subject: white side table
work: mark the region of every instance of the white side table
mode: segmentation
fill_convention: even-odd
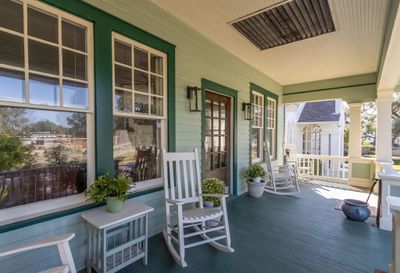
[[[155,210],[149,206],[133,201],[129,200],[125,202],[123,210],[118,213],[111,213],[107,212],[105,206],[87,212],[80,215],[88,222],[88,244],[87,271],[91,273],[93,269],[100,273],[113,273],[140,259],[143,259],[143,263],[147,265],[148,239],[148,213]]]

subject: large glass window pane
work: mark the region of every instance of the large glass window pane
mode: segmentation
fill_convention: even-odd
[[[162,57],[151,54],[151,72],[156,73],[162,75],[163,73],[163,59]]]
[[[163,79],[164,78],[160,77],[154,75],[151,75],[151,93],[154,94],[162,96],[163,94]]]
[[[87,84],[65,80],[63,80],[63,84],[62,88],[63,94],[63,106],[66,107],[79,108],[83,109],[87,109],[89,105],[88,92],[88,88]]]
[[[22,72],[9,70],[0,68],[0,100],[14,102],[25,102],[25,88],[24,73]]]
[[[260,144],[261,146],[260,139],[260,129],[258,128],[254,128],[252,129],[251,140],[251,149],[252,159],[256,159],[260,158]]]
[[[122,117],[114,117],[114,140],[113,138],[114,161],[117,171],[122,171],[130,175],[136,182],[154,179],[157,178],[161,178],[161,162],[160,158],[161,142],[161,121],[157,120],[150,120]]]
[[[29,81],[30,94],[29,98],[29,102],[33,104],[37,104],[53,106],[60,106],[59,84],[59,80],[55,78],[45,77],[43,76],[33,75],[31,73]]]
[[[20,67],[24,67],[24,51],[23,38],[15,35],[9,34],[4,32],[0,32],[0,63]]]
[[[144,70],[148,70],[148,52],[139,48],[135,47],[134,50],[134,61],[135,67]]]
[[[134,88],[136,91],[147,92],[149,91],[149,84],[148,73],[136,70],[134,72]]]
[[[141,95],[136,93],[134,97],[135,97],[135,112],[144,114],[148,114],[149,112],[149,100],[148,96],[144,95]]]
[[[87,137],[86,114],[82,113],[54,111],[7,107],[0,107],[0,155],[8,159],[0,164],[0,186],[2,190],[0,209],[12,207],[75,194],[83,192],[86,188],[87,166]]]
[[[132,112],[132,93],[128,91],[116,90],[115,93],[115,109],[120,112]]]
[[[115,66],[115,86],[117,87],[129,89],[132,89],[132,73],[131,69],[116,65]]]
[[[86,28],[82,26],[68,22],[64,20],[62,22],[62,44],[67,47],[86,52]]]
[[[64,49],[63,52],[63,74],[64,76],[83,80],[87,80],[86,57],[85,55]]]
[[[57,47],[38,42],[29,39],[29,69],[47,73],[55,74],[59,75],[59,53]]]
[[[23,7],[21,3],[17,1],[9,0],[2,0],[1,2],[0,15],[0,27],[2,27],[22,33],[23,31]]]
[[[28,34],[35,37],[52,42],[57,43],[58,41],[58,18],[52,15],[43,12],[29,6],[28,11]]]
[[[122,63],[130,66],[131,64],[132,66],[132,53],[131,46],[130,46],[118,41],[115,41],[114,44],[114,57],[116,62]]]

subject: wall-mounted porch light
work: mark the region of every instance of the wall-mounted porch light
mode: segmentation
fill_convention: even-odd
[[[244,113],[244,119],[247,120],[253,120],[253,105],[251,103],[247,103],[243,102],[242,106],[242,110]]]
[[[203,109],[202,108],[201,89],[197,87],[193,87],[189,86],[187,88],[187,97],[189,100],[189,108],[191,112],[199,112]]]

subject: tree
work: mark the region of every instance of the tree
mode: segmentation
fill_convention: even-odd
[[[40,120],[30,125],[30,132],[48,132],[56,134],[64,134],[66,133],[66,129],[63,127],[51,121],[47,120]]]
[[[82,113],[74,113],[69,117],[67,117],[67,122],[70,127],[69,130],[69,132],[72,136],[80,138],[85,138],[86,136],[86,114]]]
[[[48,163],[53,166],[66,164],[68,160],[68,151],[66,147],[61,144],[59,144],[57,145],[52,147],[47,150],[46,150],[44,154],[46,158]]]
[[[34,154],[34,145],[30,144],[32,145],[26,146],[26,151],[25,155],[24,166],[23,168],[28,169],[37,168],[39,165],[37,161],[37,156],[38,155]]]
[[[2,133],[0,136],[0,172],[12,170],[13,169],[24,163],[26,156],[27,148],[23,145],[21,140],[19,136],[14,136]]]
[[[21,134],[28,123],[28,119],[26,117],[26,110],[22,108],[6,107],[0,107],[0,133],[8,134],[10,135],[14,135]]]

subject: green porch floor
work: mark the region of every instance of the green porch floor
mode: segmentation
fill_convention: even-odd
[[[168,251],[160,233],[149,240],[149,264],[145,266],[138,262],[120,272],[151,273],[171,272],[210,273],[254,273],[258,272],[289,273],[348,273],[373,272],[377,268],[388,270],[387,266],[391,259],[391,233],[380,230],[368,224],[347,221],[340,211],[335,210],[336,200],[324,198],[308,187],[302,187],[302,192],[294,197],[266,194],[260,199],[254,199],[244,195],[229,201],[229,216],[233,246],[236,251],[231,254],[220,252],[207,245],[197,247],[187,250],[187,259],[188,267],[183,269],[176,265]]]

